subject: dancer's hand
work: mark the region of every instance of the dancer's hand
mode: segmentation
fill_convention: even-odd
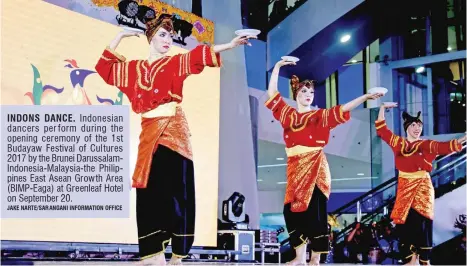
[[[381,93],[367,93],[369,94],[365,94],[366,99],[369,100],[375,100],[385,95]]]
[[[384,103],[380,106],[385,108],[387,109],[394,108],[396,108],[398,105],[398,103],[394,102],[388,102]]]
[[[140,33],[135,31],[124,30],[120,32],[119,32],[117,36],[122,39],[125,38],[134,36],[139,37]]]
[[[112,50],[116,50],[121,40],[128,37],[134,36],[139,37],[139,33],[135,31],[124,30],[120,32],[119,32],[109,45],[109,48]]]
[[[291,61],[281,60],[277,62],[275,66],[280,68],[280,67],[288,65],[296,65],[296,63]]]
[[[466,136],[467,132],[466,134],[465,134],[461,137],[458,139],[457,138],[458,143],[464,143],[462,142],[466,141],[467,137],[467,134]]]
[[[240,45],[245,45],[252,46],[250,42],[247,40],[252,39],[257,39],[257,36],[249,35],[247,36],[238,36],[231,40],[230,44],[231,48],[234,48]]]

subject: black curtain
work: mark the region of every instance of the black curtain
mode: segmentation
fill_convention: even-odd
[[[202,17],[202,0],[192,0],[192,13],[200,17]]]

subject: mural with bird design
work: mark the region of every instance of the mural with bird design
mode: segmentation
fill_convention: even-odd
[[[42,85],[43,83],[39,69],[33,64],[31,64],[33,73],[33,84],[32,91],[25,93],[24,96],[28,97],[33,105],[52,105],[64,103],[67,105],[92,105],[92,103],[85,88],[85,81],[87,77],[96,73],[95,71],[79,67],[77,61],[74,59],[66,59],[64,67],[71,69],[69,76],[71,87],[70,93],[65,93],[65,86],[59,87],[51,85]],[[123,97],[123,93],[119,91],[115,100],[107,98],[101,97],[98,95],[95,96],[98,103],[105,105],[122,105]]]

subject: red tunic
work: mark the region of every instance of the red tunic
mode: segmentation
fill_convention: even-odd
[[[379,137],[390,146],[393,151],[395,158],[395,165],[399,172],[398,184],[396,200],[394,208],[391,217],[396,224],[404,224],[411,207],[422,215],[433,220],[434,212],[434,191],[429,173],[432,171],[432,162],[438,156],[460,151],[463,146],[455,140],[444,142],[439,142],[431,140],[418,140],[411,143],[406,139],[394,134],[387,128],[385,120],[375,121],[376,130]]]
[[[183,82],[189,75],[201,73],[206,66],[213,67],[220,67],[221,59],[219,54],[214,53],[213,48],[206,45],[199,45],[188,53],[171,56],[166,56],[150,63],[146,60],[134,60],[128,61],[122,56],[109,48],[105,49],[97,63],[95,69],[107,84],[115,86],[127,96],[135,113],[142,114],[142,126],[136,166],[132,177],[133,181],[132,186],[138,188],[145,188],[149,177],[149,172],[152,161],[152,156],[159,144],[166,146],[192,160],[192,152],[189,138],[190,134],[187,121],[181,107],[172,104],[181,103],[183,99]]]
[[[215,54],[212,47],[205,45],[200,45],[187,53],[170,56],[166,56],[151,63],[146,60],[136,60],[126,61],[125,58],[109,48],[105,49],[95,68],[97,72],[104,80],[107,84],[116,86],[127,96],[135,113],[143,113],[152,110],[162,104],[174,101],[180,103],[183,98],[183,82],[190,74],[198,74],[202,72],[205,66],[214,67],[219,67],[221,63],[220,54]]]
[[[284,204],[291,203],[291,210],[295,212],[300,212],[306,210],[311,199],[315,185],[322,191],[325,196],[329,198],[331,181],[329,166],[325,155],[323,149],[329,141],[330,131],[340,124],[347,122],[350,118],[350,112],[343,112],[341,104],[328,109],[321,109],[300,113],[285,102],[278,92],[265,103],[266,107],[272,110],[274,118],[279,121],[284,130],[283,135],[288,156],[287,167],[287,183]]]

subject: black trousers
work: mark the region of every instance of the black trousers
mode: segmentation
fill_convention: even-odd
[[[316,186],[315,188],[307,210],[303,212],[291,212],[291,203],[284,205],[284,217],[291,244],[295,249],[305,244],[310,240],[310,247],[313,253],[328,253],[329,249],[329,238],[327,214],[327,198]]]
[[[146,188],[137,188],[136,204],[139,250],[141,259],[145,259],[163,252],[171,240],[172,251],[173,255],[181,257],[186,257],[192,246],[194,240],[195,218],[195,194],[194,171],[193,162],[174,151],[164,146],[159,145],[153,157],[148,183]]]
[[[429,261],[433,242],[432,240],[433,230],[433,221],[423,216],[413,209],[410,209],[408,216],[406,220],[405,224],[400,224],[396,226],[400,241],[400,248],[401,258],[404,264],[412,259],[412,255],[417,254],[419,255],[419,259],[421,263],[425,263]]]

